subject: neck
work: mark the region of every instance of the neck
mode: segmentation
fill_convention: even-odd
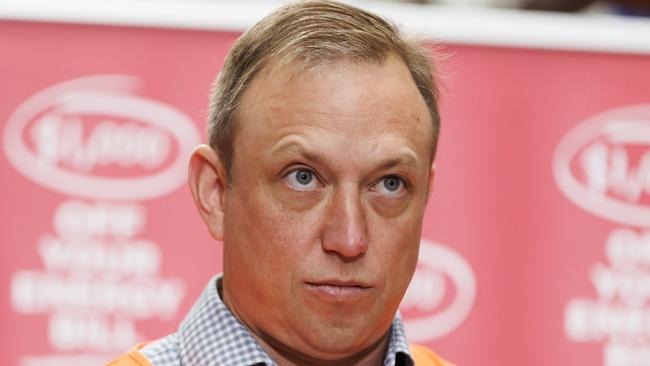
[[[299,352],[277,341],[271,336],[257,331],[246,323],[234,310],[223,292],[222,282],[218,280],[217,287],[217,291],[224,304],[236,318],[246,326],[256,340],[273,361],[274,360],[278,365],[287,366],[328,366],[332,365],[341,366],[382,366],[383,362],[388,346],[391,328],[373,344],[357,353],[346,357],[332,360],[323,360],[315,358]]]
[[[327,360],[317,359],[301,353],[285,345],[278,342],[269,335],[252,333],[258,342],[267,353],[278,365],[287,366],[306,366],[310,365],[319,366],[328,366],[332,365],[343,366],[378,366],[382,365],[388,345],[390,330],[373,344],[367,348],[347,357],[331,360]]]

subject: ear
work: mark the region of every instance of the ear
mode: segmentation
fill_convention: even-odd
[[[189,164],[189,175],[188,179],[191,192],[200,216],[206,224],[212,237],[219,241],[223,241],[224,231],[224,223],[225,195],[227,187],[226,169],[221,159],[213,148],[207,145],[200,145],[192,153]]]
[[[432,162],[429,174],[427,192],[426,202],[428,202],[429,198],[431,197],[434,186],[435,170],[435,164],[436,163]]]

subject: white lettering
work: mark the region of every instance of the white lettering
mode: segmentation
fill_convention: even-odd
[[[130,204],[114,205],[101,203],[93,204],[89,204],[81,201],[69,200],[60,205],[54,215],[53,224],[56,231],[60,236],[65,238],[109,236],[110,235],[117,237],[132,237],[139,233],[143,230],[146,219],[146,212],[142,206],[135,204]]]
[[[643,193],[650,194],[650,151],[644,151],[637,167],[631,166],[628,151],[622,146],[609,147],[603,143],[599,142],[586,147],[581,153],[580,160],[582,168],[586,175],[587,185],[596,192],[604,194],[609,191],[613,194],[617,195],[631,202],[638,202],[641,198]]]
[[[606,254],[608,259],[613,266],[617,268],[625,268],[630,269],[641,266],[650,267],[650,232],[644,232],[638,233],[632,229],[620,228],[613,231],[608,237],[606,247]]]
[[[650,337],[650,309],[646,309],[642,307],[632,307],[620,305],[615,306],[584,299],[577,299],[569,302],[566,309],[565,318],[565,331],[571,340],[584,342],[593,341],[600,341],[607,337],[622,337],[626,338],[640,336],[645,336]]]
[[[647,365],[650,358],[650,308],[647,303],[650,298],[650,242],[650,232],[640,232],[627,228],[617,228],[608,235],[606,246],[606,256],[610,265],[596,263],[592,266],[590,277],[598,296],[597,299],[576,298],[569,301],[565,309],[564,328],[568,339],[580,342],[605,342],[604,359],[604,366],[636,366]]]
[[[83,128],[89,124],[84,122],[81,116],[67,116],[56,114],[47,114],[39,119],[35,124],[31,135],[36,148],[39,159],[51,164],[61,164],[75,170],[88,172],[100,167],[106,167],[114,165],[124,168],[140,167],[150,169],[161,166],[167,158],[171,148],[171,142],[168,135],[156,128],[131,122],[120,122],[107,119],[100,122],[88,132]]]
[[[74,314],[58,314],[50,317],[48,337],[51,345],[56,349],[60,351],[77,351],[90,349],[100,351],[107,351],[128,349],[137,341],[138,337],[133,322],[125,319],[117,319],[112,321],[103,316],[86,316]]]
[[[650,296],[650,274],[645,272],[633,271],[616,271],[603,266],[599,264],[595,264],[591,272],[591,280],[598,293],[599,297],[603,300],[609,301],[617,299],[631,306],[640,306],[645,304]]]
[[[645,366],[650,365],[650,349],[642,342],[618,342],[611,342],[605,347],[604,354],[604,366]]]
[[[52,271],[101,273],[105,276],[123,277],[131,275],[136,277],[140,277],[157,273],[159,269],[162,258],[159,248],[152,242],[144,239],[112,243],[105,243],[99,240],[87,239],[80,241],[66,242],[45,234],[41,239],[38,247],[40,256],[47,269]]]
[[[11,295],[12,305],[15,310],[22,313],[43,313],[62,309],[66,311],[76,310],[93,313],[116,313],[136,319],[148,319],[156,317],[166,320],[175,315],[185,291],[183,283],[178,279],[172,279],[164,280],[152,278],[124,282],[101,278],[70,277],[32,271],[17,271],[11,279]]]

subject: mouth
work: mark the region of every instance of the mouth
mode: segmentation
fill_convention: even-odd
[[[353,281],[329,280],[324,280],[322,281],[310,281],[305,283],[307,290],[319,298],[326,301],[341,303],[344,302],[353,302],[358,300],[365,296],[373,287],[363,282]]]

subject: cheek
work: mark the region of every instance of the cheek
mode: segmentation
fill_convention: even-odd
[[[401,215],[389,218],[379,215],[373,215],[373,224],[369,226],[371,238],[371,245],[375,244],[376,258],[380,267],[383,268],[386,276],[391,276],[386,281],[396,288],[391,291],[404,291],[411,277],[417,262],[422,223],[422,215],[418,213],[418,208],[414,207],[407,210]]]
[[[373,193],[368,194],[370,204],[375,212],[380,215],[387,218],[394,218],[403,214],[408,208],[409,204],[411,204],[410,196],[406,193],[404,196],[395,198],[385,197],[379,194]]]
[[[282,277],[286,279],[299,267],[305,254],[313,244],[317,242],[316,234],[318,225],[316,218],[322,216],[311,210],[306,211],[296,210],[286,207],[286,201],[278,199],[276,192],[272,189],[266,189],[260,184],[255,184],[248,187],[241,185],[233,190],[227,209],[226,239],[229,244],[237,247],[239,261],[249,263],[261,279],[272,277],[276,278]]]

